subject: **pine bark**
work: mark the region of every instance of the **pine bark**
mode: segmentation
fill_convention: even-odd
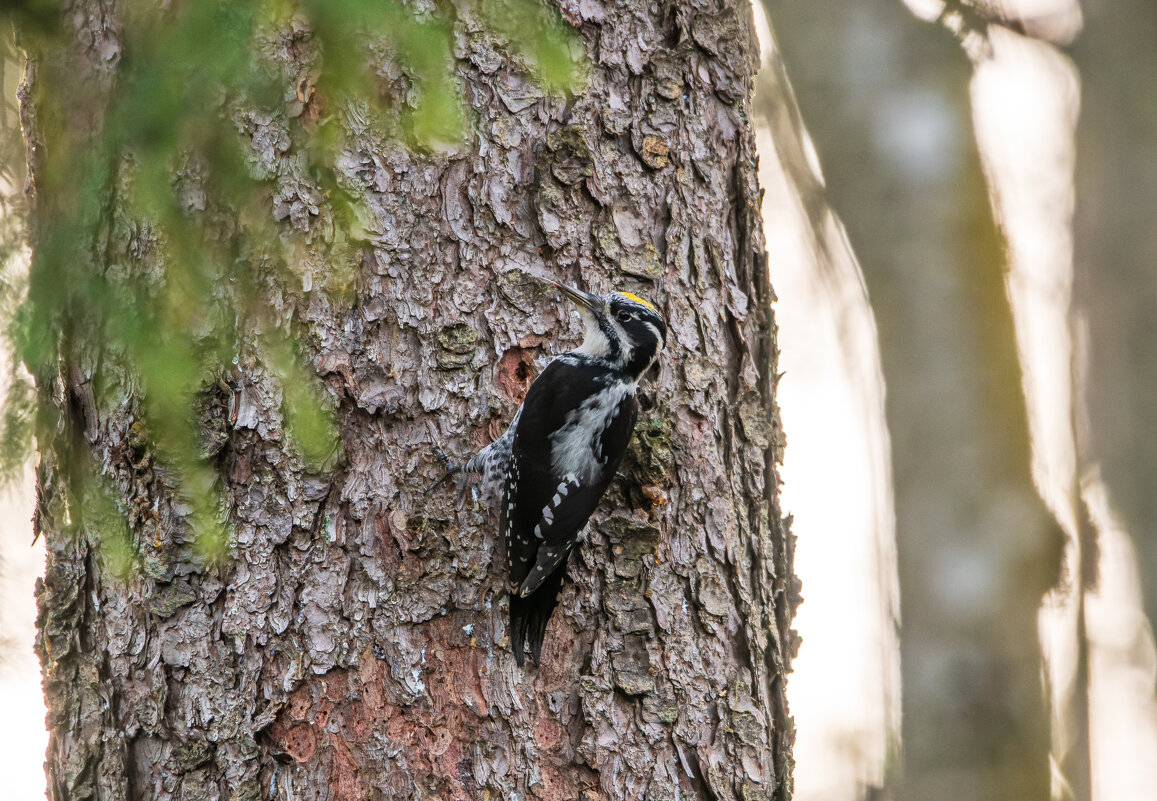
[[[49,706],[50,799],[675,799],[790,798],[792,727],[783,692],[795,640],[789,625],[797,602],[790,535],[779,510],[777,467],[783,442],[775,406],[776,348],[749,104],[756,49],[748,3],[679,1],[643,8],[634,3],[563,3],[564,17],[579,30],[592,66],[589,83],[570,100],[545,96],[463,16],[455,29],[458,73],[476,118],[468,143],[455,152],[423,156],[344,121],[346,141],[338,166],[343,183],[374,212],[353,255],[353,303],[315,288],[333,268],[335,212],[286,143],[296,108],[243,118],[256,163],[272,178],[268,211],[298,243],[300,285],[269,282],[266,301],[276,318],[296,320],[308,333],[305,346],[339,419],[345,459],[335,474],[311,475],[285,442],[278,382],[246,353],[202,412],[207,448],[217,462],[234,539],[226,565],[206,567],[189,540],[182,497],[162,464],[143,458],[131,387],[97,393],[90,361],[41,382],[39,394],[80,431],[100,472],[112,480],[145,569],[122,580],[110,575],[89,541],[66,536],[62,477],[48,452],[39,461],[37,531],[48,542],[48,570],[39,591],[39,648]],[[503,564],[493,513],[448,491],[425,493],[442,468],[430,455],[438,446],[460,461],[504,430],[534,374],[582,335],[577,318],[525,273],[546,274],[599,292],[618,287],[654,300],[670,322],[668,347],[642,391],[643,414],[624,467],[586,531],[537,668],[517,669],[507,643]],[[98,0],[76,0],[69,21],[79,79],[110,86],[121,56],[114,11]],[[30,69],[24,109],[35,186],[38,166],[36,71]],[[308,75],[294,32],[285,31],[277,58]],[[114,241],[94,258],[134,258],[131,242]]]

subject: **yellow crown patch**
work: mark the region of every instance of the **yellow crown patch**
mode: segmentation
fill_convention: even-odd
[[[657,312],[658,310],[649,302],[634,294],[627,292],[620,292],[619,294],[652,310]]]

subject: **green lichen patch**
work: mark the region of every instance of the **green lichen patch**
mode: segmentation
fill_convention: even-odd
[[[521,311],[529,313],[533,311],[538,300],[549,291],[548,285],[525,272],[515,269],[500,275],[498,279],[498,288],[502,295],[513,305]]]
[[[650,243],[645,243],[640,251],[627,253],[619,260],[618,265],[621,272],[627,275],[652,281],[658,280],[664,274],[664,267],[655,246]]]
[[[450,520],[423,515],[415,515],[407,518],[405,530],[412,549],[420,554],[432,550],[438,553],[444,552],[445,546],[449,544],[449,538]]]
[[[443,328],[438,332],[437,337],[439,344],[443,349],[456,354],[463,354],[470,353],[477,344],[477,332],[470,326],[464,323],[457,323]]]
[[[146,607],[150,613],[162,619],[171,617],[180,609],[196,600],[196,592],[188,583],[180,582],[167,586],[159,587],[155,593],[147,600]]]
[[[548,159],[550,163],[551,174],[561,183],[568,186],[574,185],[594,175],[594,167],[591,148],[585,140],[585,130],[583,126],[568,126],[552,132],[547,136]]]
[[[229,438],[228,413],[228,397],[217,381],[202,389],[193,399],[198,426],[199,455],[203,458],[211,458],[223,450]],[[147,447],[147,439],[141,446]],[[138,424],[133,425],[134,430]]]
[[[633,482],[639,485],[666,483],[664,479],[674,467],[674,457],[671,438],[672,434],[668,421],[670,417],[663,408],[655,408],[645,415],[636,426],[632,439],[620,471]]]
[[[667,725],[674,724],[679,718],[679,707],[675,698],[671,695],[669,690],[661,690],[645,697],[642,704],[644,715],[654,718]]]
[[[477,332],[470,326],[464,323],[456,323],[439,330],[436,336],[440,349],[436,355],[438,367],[442,369],[457,369],[468,366],[472,362],[477,341]]]
[[[729,730],[735,734],[742,743],[755,747],[759,747],[763,744],[765,728],[762,722],[749,710],[732,711]]]
[[[592,224],[592,237],[596,252],[602,257],[613,263],[617,263],[622,259],[623,249],[613,224],[605,222]]]
[[[178,766],[184,771],[190,771],[203,766],[208,763],[212,756],[214,749],[213,744],[201,739],[197,739],[181,744],[176,748],[174,753]]]
[[[575,157],[587,161],[592,160],[592,152],[585,139],[586,127],[578,124],[557,129],[549,133],[546,140],[548,149],[553,153]]]

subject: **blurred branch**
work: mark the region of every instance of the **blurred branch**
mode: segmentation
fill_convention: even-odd
[[[42,451],[53,449],[81,508],[81,488],[92,483],[90,458],[66,419],[73,413],[53,391],[57,376],[78,371],[95,389],[94,404],[116,404],[127,391],[149,433],[148,447],[175,473],[206,558],[224,556],[228,528],[197,424],[196,397],[245,351],[269,367],[283,388],[283,428],[303,461],[325,471],[340,457],[340,443],[325,392],[301,356],[291,316],[274,315],[269,299],[300,283],[294,268],[295,246],[321,242],[331,255],[335,278],[348,271],[362,198],[335,166],[344,146],[342,118],[361,115],[359,127],[382,142],[394,139],[437,156],[465,146],[470,128],[457,51],[462,31],[485,31],[503,56],[549,91],[570,91],[582,78],[581,47],[557,12],[534,0],[463,2],[434,12],[387,0],[209,1],[160,6],[141,0],[120,3],[117,18],[85,19],[58,0],[26,0],[3,9],[31,65],[36,112],[22,118],[30,153],[52,155],[31,165],[36,172],[35,215],[26,227],[7,214],[2,244],[8,282],[18,275],[13,258],[30,241],[33,251],[25,304],[9,307],[9,339],[41,389],[36,437]],[[32,420],[30,387],[14,385],[0,435],[0,470],[21,462]],[[7,125],[0,146],[0,176],[14,187],[23,149],[15,125]],[[270,171],[271,149],[290,147],[299,153],[292,174]],[[349,302],[348,280],[320,281],[332,302]],[[90,43],[85,61],[66,63],[67,42],[79,36]],[[292,71],[287,47],[310,53],[304,75]],[[257,128],[280,130],[288,141],[265,141],[254,134]],[[0,124],[15,120],[16,108],[3,105]]]

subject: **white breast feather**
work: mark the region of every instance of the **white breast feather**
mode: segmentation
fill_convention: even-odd
[[[573,476],[582,484],[596,479],[604,468],[600,439],[623,400],[634,392],[635,384],[626,382],[614,382],[585,400],[579,408],[569,413],[563,426],[550,436],[552,469],[556,475]]]

